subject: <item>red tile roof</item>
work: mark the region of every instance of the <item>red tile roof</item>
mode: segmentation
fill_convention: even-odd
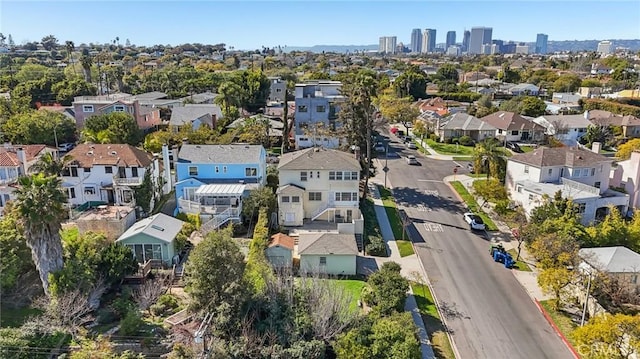
[[[294,249],[295,239],[282,233],[277,233],[271,237],[271,242],[269,243],[269,247],[277,246],[278,245],[284,248],[286,248],[292,250]]]

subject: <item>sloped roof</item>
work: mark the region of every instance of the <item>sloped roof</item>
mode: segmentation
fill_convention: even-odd
[[[579,256],[591,266],[597,269],[612,273],[635,272],[640,272],[640,254],[637,253],[623,246],[615,246],[613,247],[583,248],[579,250]]]
[[[316,147],[283,154],[281,157],[278,168],[280,170],[344,170],[361,171],[361,165],[354,155],[349,153],[337,150],[321,148]]]
[[[545,128],[532,121],[528,120],[519,114],[512,112],[503,111],[499,111],[492,114],[482,117],[481,120],[488,123],[498,129],[507,130],[532,130],[543,131]]]
[[[358,255],[358,250],[354,234],[344,234],[320,232],[312,232],[310,233],[304,233],[300,234],[298,244],[298,254],[303,255]]]
[[[463,130],[485,130],[494,131],[497,129],[490,124],[486,122],[482,121],[476,117],[465,113],[460,112],[453,115],[444,120],[446,121],[442,126],[441,124],[441,129],[445,129],[454,130],[458,129]]]
[[[123,167],[148,167],[152,161],[152,155],[142,150],[127,144],[80,144],[68,153],[68,154],[78,166],[90,168],[96,165],[109,165]]]
[[[526,164],[537,167],[556,166],[579,167],[590,167],[599,162],[611,162],[611,159],[604,156],[585,149],[564,147],[550,148],[544,147],[540,147],[533,151],[528,153],[515,154],[507,160]]]
[[[582,114],[576,114],[574,115],[546,115],[538,117],[537,119],[542,119],[546,121],[549,125],[553,125],[558,124],[563,125],[570,129],[577,128],[587,128],[592,123]]]
[[[282,233],[278,233],[271,236],[271,240],[268,246],[269,247],[279,246],[293,251],[294,247],[295,241],[293,237],[288,236]]]
[[[190,124],[195,120],[200,118],[204,116],[213,116],[212,110],[210,109],[195,107],[174,107],[172,110],[170,119],[169,124],[175,126],[181,126],[185,124]],[[209,126],[213,126],[213,119],[207,123]]]
[[[158,214],[148,217],[139,221],[134,224],[117,239],[116,242],[122,241],[142,233],[170,244],[173,241],[182,228],[184,222],[180,220],[162,213],[158,213]]]
[[[181,147],[178,156],[178,163],[195,163],[202,164],[206,163],[215,164],[256,164],[265,161],[260,157],[264,148],[260,145],[246,145],[242,144],[228,145],[196,145],[186,144]]]

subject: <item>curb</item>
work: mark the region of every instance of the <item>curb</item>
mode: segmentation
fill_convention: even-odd
[[[545,318],[565,345],[570,351],[576,359],[580,359],[580,356],[576,350],[562,333],[552,319],[549,314],[536,298],[534,302]]]

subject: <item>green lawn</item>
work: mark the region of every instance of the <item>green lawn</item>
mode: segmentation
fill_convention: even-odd
[[[577,324],[573,322],[573,321],[569,316],[562,312],[553,311],[550,299],[544,301],[540,301],[541,306],[542,305],[558,328],[574,348],[576,344],[572,337],[572,332],[577,328]]]
[[[486,213],[480,209],[475,199],[467,190],[461,182],[457,181],[454,181],[450,183],[456,191],[462,198],[467,205],[470,211],[479,215],[483,220],[488,231],[496,231],[497,227],[490,217],[488,217]]]
[[[329,280],[338,287],[342,288],[348,293],[352,296],[350,307],[353,311],[358,308],[357,303],[361,296],[362,289],[366,284],[366,282],[360,280],[336,279],[331,279]]]
[[[453,161],[473,161],[473,157],[471,156],[454,156],[452,157]]]
[[[520,147],[524,153],[526,153],[534,151],[537,148],[533,146],[520,146]]]
[[[451,359],[455,359],[455,357],[444,326],[441,320],[431,293],[428,286],[415,283],[410,284],[418,307],[422,316],[425,327],[430,339],[434,353],[436,358]]]
[[[523,258],[520,258],[520,260],[518,260],[513,268],[514,268],[521,271],[531,272],[531,270],[528,264],[521,260]],[[517,258],[517,250],[515,249],[511,249],[507,251],[511,255],[514,260]]]
[[[414,254],[413,248],[408,241],[409,237],[404,229],[403,224],[396,206],[395,201],[389,189],[379,186],[378,187],[383,204],[393,232],[394,237],[399,248],[401,257],[402,257]],[[401,242],[407,242],[406,244]]]
[[[18,308],[14,308],[3,305],[0,308],[0,327],[19,327],[30,317],[41,313],[40,310],[28,307]]]
[[[434,150],[440,154],[444,155],[465,156],[469,156],[473,155],[474,147],[469,147],[461,145],[442,143],[437,142],[429,139],[424,140],[428,145],[430,147]]]
[[[466,174],[469,176],[469,177],[478,178],[485,178],[485,179],[487,178],[487,174],[485,173],[481,173],[479,174],[475,173]]]

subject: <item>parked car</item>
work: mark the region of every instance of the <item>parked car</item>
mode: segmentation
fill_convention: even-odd
[[[481,217],[473,213],[464,213],[463,218],[464,216],[464,219],[469,225],[472,230],[477,230],[484,231],[485,229],[485,225]]]
[[[375,143],[374,150],[379,153],[383,153],[386,152],[386,146],[381,142]]]
[[[475,173],[474,163],[473,165],[473,163],[469,163],[467,166],[467,170],[471,173]]]
[[[61,152],[67,152],[74,148],[75,146],[75,144],[73,143],[63,143],[58,146],[58,150]]]
[[[418,162],[415,156],[411,155],[410,155],[406,157],[406,160],[409,165],[417,165],[418,163]]]
[[[409,149],[413,149],[413,150],[417,149],[417,145],[413,142],[408,142],[407,144],[407,148]]]
[[[522,153],[524,152],[518,144],[513,142],[507,142],[506,145],[507,148],[510,149],[514,152],[518,153]]]

